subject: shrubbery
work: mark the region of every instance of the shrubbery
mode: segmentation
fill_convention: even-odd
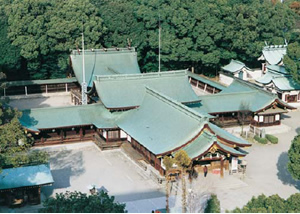
[[[269,141],[273,144],[277,144],[278,142],[278,138],[272,135],[268,134],[266,134],[266,139]]]
[[[299,193],[297,193],[292,195],[287,199],[286,200],[280,197],[276,194],[277,195],[272,195],[268,197],[262,194],[257,197],[252,197],[252,198],[245,206],[241,208],[237,208],[231,211],[227,211],[225,212],[238,213],[279,213],[296,212],[296,213],[300,211],[299,203],[300,195]]]
[[[262,138],[256,135],[255,137],[254,135],[254,139],[258,142],[262,144],[267,144],[268,140],[266,138]]]
[[[204,212],[207,213],[220,213],[220,202],[217,197],[216,195],[212,194],[210,199],[207,202],[207,207],[206,207]]]

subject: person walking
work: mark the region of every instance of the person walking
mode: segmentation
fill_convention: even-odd
[[[206,165],[205,165],[203,169],[204,173],[204,177],[208,176],[207,175],[208,169]]]

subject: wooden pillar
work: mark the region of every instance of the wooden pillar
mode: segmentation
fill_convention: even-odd
[[[68,87],[67,83],[65,84],[66,92],[68,92]]]
[[[80,132],[79,130],[80,134],[80,140],[84,139],[83,138],[83,130],[81,126],[80,128]]]
[[[28,95],[27,90],[27,86],[25,86],[25,95],[27,96]]]
[[[46,86],[46,95],[48,92],[47,83]]]
[[[64,131],[65,130],[61,129],[60,134],[62,144],[63,142],[64,138],[63,140],[64,136]]]
[[[204,88],[204,92],[205,90],[206,92],[207,84],[205,84]]]
[[[221,168],[220,175],[223,179],[224,175],[224,161],[225,160],[221,159]]]
[[[44,137],[42,135],[41,140],[42,145],[44,142]]]
[[[215,88],[213,88],[213,94],[215,94]]]
[[[38,204],[42,203],[41,202],[41,187],[38,187]]]

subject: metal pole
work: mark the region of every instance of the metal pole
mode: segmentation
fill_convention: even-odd
[[[84,35],[82,32],[82,57],[83,69],[82,73],[83,77],[82,88],[82,105],[86,105],[87,103],[87,86],[85,76],[85,60],[84,45]]]
[[[161,72],[161,58],[160,54],[161,44],[161,33],[160,18],[160,14],[159,16],[159,68],[158,72]]]

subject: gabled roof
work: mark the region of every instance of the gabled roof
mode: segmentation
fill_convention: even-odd
[[[204,77],[197,74],[193,73],[189,71],[187,71],[188,76],[193,78],[199,81],[209,85],[216,88],[220,90],[222,90],[226,88],[227,87],[223,85],[217,82],[216,82]]]
[[[240,80],[237,78],[235,78],[233,82],[230,85],[220,92],[220,93],[224,94],[231,93],[248,92],[252,92],[257,91],[257,86],[251,84],[244,81]]]
[[[273,46],[268,46],[264,47],[262,51],[262,56],[258,59],[265,59],[270,65],[274,65],[279,64],[282,60],[287,51],[287,46],[285,45],[271,45]]]
[[[139,108],[130,111],[118,120],[118,126],[124,131],[150,151],[157,155],[161,155],[189,145],[189,143],[194,142],[194,144],[185,148],[195,147],[192,145],[197,145],[198,152],[203,151],[217,138],[210,138],[210,134],[206,135],[204,131],[202,131],[205,127],[213,125],[207,121],[207,118],[205,118],[199,113],[154,90],[147,88],[145,97],[142,104]],[[244,145],[244,141],[239,139],[234,139],[234,142],[238,144]],[[225,133],[230,134],[223,130],[222,136],[225,136]]]
[[[104,75],[127,74],[133,74],[140,73],[140,71],[137,60],[137,54],[134,48],[129,48],[117,49],[109,49],[85,50],[85,64],[86,82],[88,87],[92,87],[93,81],[96,75]],[[73,50],[70,56],[71,61],[73,70],[78,81],[81,85],[83,79],[82,76],[82,68],[83,70],[82,61],[82,52],[78,52],[77,50]]]
[[[280,90],[285,91],[300,90],[300,84],[293,79],[292,76],[280,76],[282,77],[277,77],[272,79],[272,81],[276,87],[277,88]]]
[[[150,87],[182,103],[199,102],[199,99],[189,84],[188,77],[185,70],[180,71],[172,71],[149,73],[141,74],[119,75],[101,76],[97,76],[97,78],[94,82],[94,85],[99,96],[102,102],[107,108],[111,109],[115,109],[130,108],[139,106],[142,102],[144,97],[145,91],[145,86]]]
[[[256,112],[262,110],[270,105],[275,101],[281,105],[290,109],[295,109],[288,105],[277,97],[277,95],[273,94],[262,89],[250,83],[241,80],[235,79],[231,85],[227,89],[222,91],[221,93],[212,95],[200,96],[201,101],[200,105],[194,107],[193,109],[200,112],[202,111],[210,113],[215,113],[234,112],[244,110],[248,110],[252,112]]]
[[[213,134],[206,130],[204,130],[197,138],[187,145],[182,148],[182,150],[183,150],[188,154],[189,158],[193,159],[205,153],[217,140],[216,136],[213,135]]]
[[[244,68],[248,70],[250,70],[245,64],[237,60],[231,60],[229,64],[221,68],[225,71],[227,71],[233,73],[238,72],[242,70]]]
[[[284,66],[270,65],[266,67],[268,67],[268,71],[265,75],[255,81],[262,84],[267,85],[271,83],[273,83],[276,88],[282,91],[289,91],[296,90],[300,90],[300,84],[295,81],[292,77],[292,76],[287,73]]]
[[[266,85],[267,85],[271,83],[273,79],[284,75],[276,72],[272,72],[274,71],[269,70],[266,74],[256,80],[256,82]]]
[[[22,116],[20,119],[21,124],[27,129],[36,132],[40,129],[53,129],[63,127],[68,127],[84,125],[94,125],[98,128],[112,128],[116,127],[115,121],[120,113],[110,113],[103,105],[99,104],[92,104],[88,105],[84,105],[63,107],[56,107],[42,108],[23,110],[22,112]]]
[[[289,74],[286,70],[284,65],[278,66],[280,65],[268,65],[267,68],[268,71],[273,71],[274,73],[283,74]]]
[[[48,164],[40,164],[42,165],[28,166],[14,168],[2,169],[2,171],[0,175],[0,190],[12,189],[17,188],[36,186],[48,185],[54,183],[54,181]]]

